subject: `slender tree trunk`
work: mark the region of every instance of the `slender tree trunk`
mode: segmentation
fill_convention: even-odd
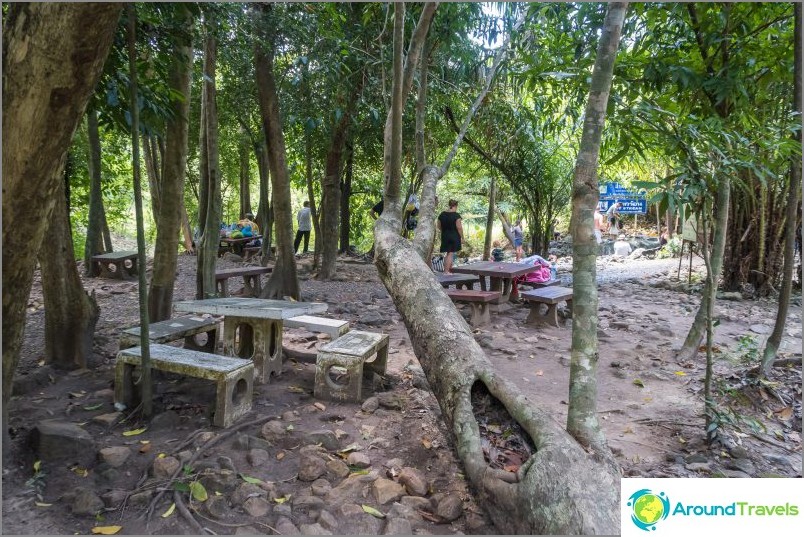
[[[86,3],[11,3],[3,18],[3,111],[2,166],[3,185],[2,208],[2,249],[15,255],[3,255],[2,267],[3,435],[4,455],[9,444],[7,434],[8,403],[24,333],[27,300],[31,288],[38,250],[47,232],[54,205],[60,198],[62,171],[70,142],[100,75],[110,47],[122,5]]]
[[[511,229],[511,225],[509,220],[505,213],[498,209],[497,211],[501,224],[502,224],[503,232],[506,237],[512,246],[514,244],[514,240],[513,235]]]
[[[151,201],[151,207],[154,222],[158,229],[161,225],[159,218],[162,213],[161,209],[162,193],[162,163],[157,150],[157,143],[155,135],[150,135],[142,134],[143,161],[145,162],[146,174],[148,178]]]
[[[298,300],[300,295],[293,247],[292,214],[289,178],[277,90],[273,72],[275,24],[271,16],[272,5],[257,6],[263,15],[257,20],[258,30],[258,37],[255,41],[255,65],[260,109],[267,140],[268,151],[267,155],[272,183],[272,207],[274,212],[277,252],[275,266],[261,296],[265,298],[281,298],[288,296]]]
[[[258,164],[260,183],[259,189],[260,195],[258,209],[257,220],[263,235],[261,250],[262,262],[265,266],[271,255],[271,248],[273,233],[273,225],[270,208],[270,176],[267,155],[267,147],[264,138],[260,140],[259,145],[255,145],[255,151]]]
[[[351,221],[350,203],[353,173],[353,159],[354,153],[351,139],[347,141],[346,148],[347,152],[346,169],[343,180],[341,182],[340,213],[340,252],[347,252],[350,245]]]
[[[205,230],[207,209],[209,202],[209,164],[207,132],[206,117],[206,111],[208,107],[208,95],[207,88],[208,84],[202,75],[200,113],[199,122],[200,126],[199,139],[199,174],[198,197],[198,220],[199,236],[202,236]],[[218,222],[215,222],[215,228],[218,229]],[[199,240],[198,248],[200,251],[200,238]]]
[[[250,197],[250,162],[249,158],[250,144],[250,140],[245,129],[241,127],[239,144],[238,148],[239,152],[240,176],[240,217],[243,218],[247,214],[252,212]]]
[[[489,206],[487,214],[483,259],[485,260],[489,260],[491,251],[493,230],[495,207],[495,198],[496,178],[492,176],[489,188]]]
[[[212,31],[214,24],[210,23],[207,29],[204,58],[204,83],[206,108],[202,112],[206,129],[203,138],[206,142],[206,168],[208,173],[206,218],[198,252],[197,277],[197,299],[204,299],[217,296],[215,277],[215,269],[220,241],[219,226],[222,211],[221,186],[218,146],[218,125],[215,78],[216,73],[217,43]]]
[[[792,289],[795,254],[795,242],[798,210],[800,205],[800,200],[799,196],[802,185],[801,177],[802,171],[800,154],[791,158],[790,171],[790,181],[785,220],[785,231],[783,275],[776,318],[774,328],[766,343],[763,353],[760,376],[767,377],[769,373],[781,342],[788,314]],[[799,129],[793,136],[794,141],[800,148],[802,143],[801,117],[802,111],[802,83],[801,78],[802,48],[802,7],[801,3],[794,3],[794,10],[795,15],[794,44],[794,108],[798,115]]]
[[[87,129],[89,145],[89,153],[88,158],[90,181],[89,211],[84,256],[84,264],[85,274],[90,277],[98,276],[99,271],[91,260],[92,256],[103,252],[103,227],[104,221],[101,179],[101,148],[100,143],[97,110],[92,106],[88,104],[87,113]]]
[[[321,238],[320,215],[315,195],[312,160],[313,162],[313,153],[312,142],[309,130],[305,128],[305,132],[304,136],[305,142],[305,174],[307,193],[307,200],[309,204],[311,221],[314,233],[314,239],[313,246],[314,256],[313,269],[318,268],[321,251]]]
[[[166,124],[166,144],[159,206],[160,214],[154,219],[158,222],[151,283],[149,295],[149,314],[152,321],[159,321],[169,319],[172,313],[172,303],[177,263],[179,233],[182,226],[184,185],[188,148],[189,110],[192,67],[192,49],[191,36],[192,20],[188,9],[181,4],[182,25],[178,32],[168,73],[168,85],[173,97],[170,104],[173,114]]]
[[[42,248],[39,255],[42,277],[42,285],[45,308],[45,361],[59,368],[65,369],[86,368],[89,359],[92,355],[93,338],[100,311],[94,296],[90,296],[84,291],[76,264],[63,186],[57,193],[57,198],[50,220],[50,226],[46,241],[46,247]],[[65,182],[69,180],[65,173]]]
[[[594,213],[597,207],[599,195],[597,167],[606,110],[623,20],[628,2],[614,2],[609,5],[598,47],[586,109],[581,143],[575,167],[573,183],[573,304],[569,402],[567,424],[567,431],[582,444],[608,460],[609,464],[618,468],[608,447],[596,416],[598,347],[597,333],[598,317],[598,301],[596,275],[596,260],[598,248],[594,233]]]
[[[181,194],[181,226],[183,238],[183,245],[185,250],[191,254],[195,252],[194,241],[189,218],[186,208],[183,193]]]

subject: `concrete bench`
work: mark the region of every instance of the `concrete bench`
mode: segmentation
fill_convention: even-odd
[[[253,257],[259,254],[261,250],[261,246],[252,246],[250,247],[245,247],[244,250],[244,259],[247,261]]]
[[[272,273],[272,267],[244,267],[242,268],[237,268],[217,270],[215,276],[217,289],[219,297],[225,298],[229,296],[228,285],[229,278],[238,277],[243,277],[245,296],[254,297],[259,297],[261,290],[261,275]]]
[[[254,374],[254,364],[251,360],[228,357],[164,345],[155,344],[150,346],[151,369],[214,381],[217,387],[216,405],[213,424],[220,427],[228,427],[251,410],[252,402]],[[119,352],[117,356],[115,378],[115,401],[131,407],[134,397],[133,374],[134,367],[141,365],[141,347],[133,347]]]
[[[524,286],[533,289],[540,289],[553,286],[557,286],[561,285],[561,279],[554,279],[545,282],[541,282],[519,281],[517,282],[520,287]]]
[[[314,393],[316,398],[338,401],[360,402],[362,398],[362,390],[364,377],[370,380],[374,374],[384,375],[386,371],[389,339],[388,335],[354,330],[347,333],[334,341],[322,346],[317,354]],[[336,382],[331,375],[333,367],[346,369],[341,382]],[[372,361],[368,359],[376,355]]]
[[[311,332],[318,332],[328,334],[332,342],[350,331],[349,322],[343,320],[319,317],[306,315],[291,318],[284,320],[284,327],[295,328],[303,328]]]
[[[457,289],[464,288],[468,290],[472,290],[475,283],[479,283],[480,279],[476,276],[463,274],[448,274],[436,273],[436,278],[443,288],[448,288],[453,284]]]
[[[495,291],[479,291],[456,289],[446,289],[445,292],[450,297],[453,302],[469,303],[471,307],[470,326],[477,327],[487,324],[490,320],[489,303],[500,298],[502,293]]]
[[[545,288],[522,292],[520,297],[527,303],[530,308],[530,313],[526,321],[528,323],[538,325],[547,325],[558,327],[557,304],[566,300],[568,308],[571,310],[572,306],[573,290],[569,288],[558,286],[552,286]],[[542,303],[547,305],[547,311],[543,315],[540,311]]]
[[[163,344],[184,338],[184,348],[214,353],[218,343],[218,320],[213,318],[189,317],[181,317],[149,324],[149,339],[152,343]],[[136,326],[122,331],[119,343],[120,350],[140,345],[140,327]],[[202,333],[207,333],[207,342],[203,345],[196,344],[195,336]]]
[[[96,265],[100,276],[106,278],[126,279],[128,277],[136,277],[138,274],[138,251],[119,251],[91,256],[91,262]]]

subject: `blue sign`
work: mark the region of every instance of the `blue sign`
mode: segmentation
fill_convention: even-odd
[[[610,206],[616,202],[622,203],[622,207],[618,210],[620,214],[647,214],[647,201],[644,193],[631,190],[617,183],[606,183],[600,185],[599,209],[603,214],[608,210]]]

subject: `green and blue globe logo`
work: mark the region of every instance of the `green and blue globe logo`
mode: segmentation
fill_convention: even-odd
[[[657,494],[648,489],[641,489],[630,496],[627,504],[631,509],[631,520],[637,527],[645,531],[655,530],[658,522],[667,518],[670,510],[670,502],[664,491]]]

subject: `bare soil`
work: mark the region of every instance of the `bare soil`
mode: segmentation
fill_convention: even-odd
[[[299,259],[303,299],[328,302],[330,316],[349,320],[354,328],[387,333],[390,337],[389,373],[364,405],[316,401],[312,396],[315,365],[289,358],[281,375],[255,388],[253,411],[237,424],[263,420],[233,434],[210,425],[215,386],[193,379],[157,375],[155,402],[156,419],[140,434],[124,437],[123,432],[145,427],[136,413],[111,426],[96,422],[98,416],[115,412],[112,399],[114,361],[121,329],[138,324],[137,283],[100,279],[85,280],[86,290],[95,292],[102,311],[95,339],[95,358],[89,369],[70,373],[51,369],[43,360],[44,313],[38,273],[30,299],[24,346],[10,409],[13,463],[3,469],[3,532],[14,534],[86,534],[95,526],[122,525],[121,534],[193,534],[198,532],[177,512],[162,518],[173,502],[172,490],[155,503],[149,522],[145,512],[169,479],[152,477],[154,461],[174,457],[185,462],[208,440],[226,436],[217,446],[202,450],[196,462],[180,475],[182,483],[204,482],[210,499],[187,503],[197,522],[218,534],[333,533],[495,534],[494,527],[473,499],[435,401],[412,351],[408,334],[372,265],[346,256],[340,262],[337,282],[312,280],[310,257]],[[599,419],[626,476],[683,477],[801,477],[801,298],[790,312],[781,354],[795,363],[774,369],[770,381],[756,385],[748,375],[775,320],[775,301],[719,300],[716,310],[720,321],[716,334],[716,390],[723,428],[717,447],[704,446],[703,391],[704,355],[689,363],[677,363],[673,352],[682,342],[698,307],[698,286],[675,281],[677,259],[618,263],[600,258],[600,302]],[[492,362],[532,400],[548,409],[559,423],[566,421],[570,352],[570,320],[561,328],[535,328],[525,324],[527,308],[517,305],[492,317],[491,325],[473,331]],[[101,460],[85,467],[68,460],[41,462],[37,473],[29,437],[36,423],[49,418],[79,424],[94,437],[96,448],[129,447],[132,455],[116,469]],[[302,330],[286,330],[283,341],[291,356],[312,358],[325,338]],[[180,256],[175,300],[194,298],[196,257]],[[393,488],[403,467],[415,468],[426,483],[424,497]],[[76,492],[83,489],[104,498],[105,506],[92,515],[76,515]],[[329,464],[317,480],[308,482],[311,456]],[[242,266],[242,260],[221,258],[219,268]],[[569,266],[559,263],[559,276],[569,282]],[[378,510],[385,519],[367,513],[363,506]],[[245,478],[261,480],[249,487]]]

